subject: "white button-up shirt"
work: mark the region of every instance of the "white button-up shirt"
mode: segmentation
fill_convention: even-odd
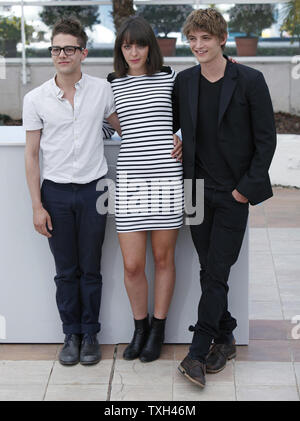
[[[58,183],[75,183],[82,184],[90,182],[105,175],[108,169],[105,157],[102,130],[103,120],[115,112],[115,105],[110,83],[102,79],[82,74],[82,78],[75,84],[74,109],[69,101],[63,98],[64,92],[57,86],[54,78],[34,89],[25,95],[23,109],[23,127],[28,131],[41,129],[40,149],[42,153],[41,172],[42,179],[48,179]]]

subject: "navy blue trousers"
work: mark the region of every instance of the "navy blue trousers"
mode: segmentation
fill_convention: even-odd
[[[95,190],[98,179],[86,184],[76,184],[72,183],[62,184],[48,180],[44,180],[41,190],[42,203],[52,219],[53,230],[49,232],[53,235],[49,240],[50,249],[54,257],[56,269],[56,275],[54,279],[56,284],[56,300],[63,327],[63,333],[68,334],[82,334],[87,333],[94,334],[100,331],[99,316],[102,286],[102,277],[100,272],[101,252],[105,233],[106,215],[99,215],[96,209],[96,201],[103,192]]]
[[[229,343],[233,337],[232,332],[237,326],[236,320],[230,313],[228,309],[228,280],[231,268],[238,258],[247,224],[249,205],[237,202],[233,197],[231,192],[205,188],[204,193],[204,220],[201,225],[190,226],[193,241],[198,254],[201,268],[200,275],[201,288],[202,292],[198,307],[198,319],[196,325],[190,330],[195,330],[189,353],[192,358],[204,362],[212,341],[216,343]]]

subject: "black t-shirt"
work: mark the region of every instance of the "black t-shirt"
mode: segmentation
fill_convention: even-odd
[[[214,83],[208,81],[203,75],[201,75],[199,87],[198,115],[196,149],[196,178],[204,178],[205,186],[222,190],[232,190],[236,187],[236,183],[232,173],[223,156],[219,148],[217,135],[218,129],[218,122],[220,95],[223,81],[223,77]]]

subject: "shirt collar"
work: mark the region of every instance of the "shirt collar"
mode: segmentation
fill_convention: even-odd
[[[54,89],[56,96],[57,97],[60,99],[63,97],[64,93],[64,91],[58,87],[58,86],[56,83],[56,73],[52,80],[52,85]],[[75,84],[75,88],[78,89],[82,89],[84,86],[86,78],[86,76],[83,72],[82,75],[81,79],[77,82]]]
[[[84,73],[82,73],[82,76],[80,80],[75,84],[75,85],[76,90],[79,86],[79,88],[83,88],[85,83],[86,77]]]

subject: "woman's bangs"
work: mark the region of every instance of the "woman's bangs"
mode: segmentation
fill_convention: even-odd
[[[142,33],[141,28],[136,28],[132,27],[127,29],[123,36],[123,40],[122,44],[126,43],[127,44],[136,44],[141,46],[145,46],[149,45],[149,41],[145,38],[145,34]]]

